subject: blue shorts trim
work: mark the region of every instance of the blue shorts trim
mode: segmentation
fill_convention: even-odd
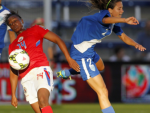
[[[47,71],[45,67],[44,69],[44,73],[45,72],[48,84],[50,87],[50,72]]]

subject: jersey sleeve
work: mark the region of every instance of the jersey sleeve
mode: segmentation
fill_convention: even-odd
[[[120,35],[120,37],[123,32],[123,30],[121,28],[120,23],[116,23],[114,26],[113,31],[116,35]]]
[[[102,24],[104,24],[102,21],[103,18],[106,17],[110,17],[110,14],[108,10],[102,10],[99,12],[98,21]]]
[[[7,28],[8,31],[13,31],[8,25]]]
[[[45,28],[44,27],[39,25],[35,25],[38,35],[39,35],[42,39],[44,36],[49,30]]]

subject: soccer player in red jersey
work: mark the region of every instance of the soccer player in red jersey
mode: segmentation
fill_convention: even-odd
[[[19,48],[25,50],[28,54],[30,58],[30,63],[28,67],[24,70],[20,71],[15,70],[11,68],[10,74],[10,78],[12,94],[12,100],[11,104],[15,107],[17,107],[17,99],[15,95],[17,84],[18,76],[17,76],[19,71],[19,75],[22,78],[21,83],[24,89],[24,93],[26,97],[26,99],[31,105],[31,106],[36,113],[53,113],[53,112],[48,102],[50,94],[53,88],[53,74],[49,65],[49,63],[43,51],[42,45],[43,39],[44,38],[57,44],[60,48],[64,54],[70,66],[71,67],[77,71],[80,71],[79,66],[76,62],[76,61],[71,58],[64,42],[54,33],[38,25],[33,26],[30,28],[26,29],[23,27],[23,23],[24,23],[21,17],[16,13],[12,11],[11,12],[11,13],[6,15],[5,21],[8,26],[17,34],[17,38],[10,44],[9,49],[9,53],[14,50]]]

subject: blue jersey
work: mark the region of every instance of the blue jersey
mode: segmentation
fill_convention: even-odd
[[[7,26],[4,22],[4,19],[5,15],[11,13],[8,11],[10,10],[5,7],[5,6],[1,6],[2,8],[0,10],[0,54],[2,50],[2,49],[5,45],[4,42],[4,38],[7,30]]]
[[[82,58],[82,57],[86,58],[93,57],[95,53],[94,50],[94,46],[95,48],[96,43],[100,43],[105,37],[110,35],[112,32],[112,31],[118,35],[121,35],[123,32],[121,28],[119,23],[113,24],[104,24],[102,21],[103,18],[106,17],[110,17],[110,14],[108,10],[102,10],[98,13],[96,13],[93,15],[83,17],[79,22],[73,35],[71,39],[73,43],[72,47],[71,48],[71,57],[74,59]]]

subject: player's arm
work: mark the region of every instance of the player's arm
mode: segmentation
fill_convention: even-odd
[[[17,99],[15,93],[16,95],[16,91],[18,80],[18,71],[13,69],[10,67],[10,76],[11,90],[12,96],[12,100],[11,104],[15,107],[17,107],[18,104]]]
[[[113,17],[104,17],[102,20],[103,23],[106,24],[120,23],[126,23],[131,25],[135,25],[139,24],[139,21],[134,17],[125,18]]]
[[[44,38],[48,39],[48,40],[53,42],[56,43],[64,54],[70,66],[71,67],[77,71],[78,72],[80,72],[79,66],[76,62],[76,61],[71,58],[68,51],[66,46],[63,40],[58,36],[54,33],[50,31],[44,35]]]
[[[147,50],[146,49],[146,48],[136,42],[129,37],[124,33],[122,33],[121,36],[119,34],[118,36],[122,41],[129,45],[133,46],[137,49],[141,51]]]
[[[8,31],[9,36],[10,40],[10,44],[11,43],[16,39],[16,36],[14,32],[9,30]]]

